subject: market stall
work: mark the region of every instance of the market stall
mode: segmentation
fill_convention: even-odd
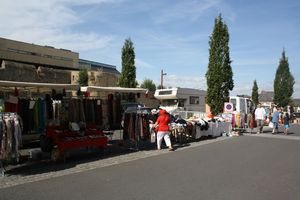
[[[1,110],[4,114],[9,113],[16,113],[22,120],[22,136],[34,135],[40,138],[41,150],[51,152],[54,150],[56,155],[62,155],[66,149],[79,148],[93,146],[101,148],[105,148],[107,144],[107,138],[97,127],[101,122],[102,115],[101,104],[98,100],[87,100],[80,98],[72,97],[72,91],[77,91],[81,88],[77,85],[67,84],[43,83],[17,82],[11,81],[0,81],[1,95]],[[0,153],[2,160],[7,158],[3,158],[5,154]],[[93,112],[93,115],[87,115],[88,111]],[[2,144],[0,148],[5,147]]]
[[[133,96],[139,98],[140,95],[147,94],[148,89],[138,88],[111,87],[89,86],[86,87],[81,87],[81,91],[90,93],[95,92],[98,97],[97,93],[105,93],[108,97],[107,106],[105,101],[103,101],[103,105],[107,107],[107,108],[103,110],[107,110],[108,124],[110,124],[106,127],[118,127],[123,129],[122,140],[128,140],[133,141],[135,145],[141,140],[149,139],[150,133],[148,126],[149,126],[147,120],[147,113],[144,112],[138,109],[133,110],[129,112],[125,112],[124,108],[119,109],[124,99],[121,99],[123,94],[128,94],[129,98]],[[121,119],[123,122],[123,127],[117,126],[113,126],[115,122],[121,126]],[[93,97],[95,94],[90,96]]]

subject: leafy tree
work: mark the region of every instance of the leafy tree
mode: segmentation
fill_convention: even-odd
[[[135,59],[135,55],[133,43],[129,37],[128,39],[126,39],[124,44],[122,48],[122,69],[120,78],[118,84],[119,86],[124,87],[134,88],[137,86],[136,75]]]
[[[256,106],[259,102],[258,95],[259,97],[258,90],[257,82],[255,79],[254,82],[252,89],[252,95],[251,96],[253,101]]]
[[[150,90],[148,91],[153,91],[153,93],[156,89],[156,86],[151,79],[145,79],[141,85],[141,87]]]
[[[222,20],[221,14],[215,20],[214,29],[209,42],[210,47],[209,52],[209,58],[208,69],[206,73],[207,85],[208,88],[207,91],[206,103],[210,106],[211,112],[214,115],[221,113],[225,102],[229,101],[229,92],[233,89],[234,85],[233,78],[233,74],[231,66],[231,62],[229,52],[229,35],[227,26]]]
[[[277,69],[274,81],[274,86],[273,84],[274,90],[274,102],[278,105],[282,107],[284,107],[288,105],[291,101],[291,95],[292,97],[294,91],[293,87],[295,82],[293,77],[289,69],[289,66],[288,59],[285,55],[285,51],[283,50],[279,65]]]
[[[87,86],[88,84],[88,74],[87,69],[82,69],[79,71],[79,75],[78,84],[82,86]]]

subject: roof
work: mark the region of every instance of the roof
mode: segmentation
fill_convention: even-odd
[[[273,102],[274,94],[274,92],[272,91],[261,91],[261,93],[259,95],[259,101],[262,102]]]
[[[145,93],[149,90],[141,88],[132,88],[116,87],[108,87],[92,86],[88,86],[84,87],[81,87],[81,91],[84,92],[88,91],[93,92],[99,92],[103,91],[112,92],[135,93]]]
[[[293,105],[296,107],[300,107],[300,99],[293,99],[292,102],[293,100]]]

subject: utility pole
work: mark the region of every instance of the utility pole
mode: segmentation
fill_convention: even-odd
[[[163,70],[161,70],[161,89],[163,89],[163,76],[167,75],[167,73],[163,73]]]

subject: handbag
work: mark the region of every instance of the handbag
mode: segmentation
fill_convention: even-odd
[[[155,143],[156,141],[156,135],[155,131],[152,130],[151,132],[151,136],[150,140],[151,138],[151,143]]]
[[[275,127],[274,126],[273,122],[269,122],[269,123],[268,127],[271,128]]]

